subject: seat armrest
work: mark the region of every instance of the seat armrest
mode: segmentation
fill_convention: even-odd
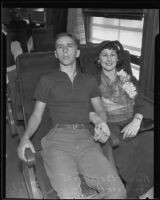
[[[31,50],[30,53],[35,53],[37,51],[35,50]]]
[[[7,98],[7,103],[12,103],[12,101],[10,91],[9,84],[7,84],[7,96],[6,94]]]
[[[12,103],[12,100],[10,96],[7,96],[7,101],[8,103]]]
[[[27,148],[25,151],[25,158],[26,156],[28,166],[31,167],[36,164],[35,156],[33,152],[32,152],[30,148]]]
[[[114,148],[118,147],[120,142],[118,137],[113,134],[112,132],[110,136],[110,141],[112,148]]]
[[[140,129],[138,133],[141,133],[149,131],[154,130],[154,120],[152,119],[144,118],[141,123]]]

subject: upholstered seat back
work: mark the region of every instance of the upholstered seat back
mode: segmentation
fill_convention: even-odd
[[[36,28],[32,30],[32,34],[34,46],[34,50],[37,52],[42,52],[53,51],[54,49],[54,37],[53,26],[52,26],[48,28]]]
[[[34,91],[41,76],[48,73],[52,72],[55,69],[59,67],[59,63],[55,57],[53,52],[42,52],[44,53],[39,53],[23,54],[19,55],[16,60],[17,72],[19,80],[20,91],[23,109],[24,118],[26,122],[26,124],[33,110],[35,102],[34,103],[33,97]],[[47,110],[46,109],[41,123],[37,131],[34,135],[32,139],[32,143],[33,142],[36,149],[40,149],[41,148],[40,143],[41,138],[47,133],[51,125],[50,119],[49,119]]]
[[[14,58],[11,51],[11,42],[16,41],[20,42],[23,52],[26,53],[28,51],[27,48],[27,38],[28,40],[27,36],[28,38],[27,31],[24,29],[20,30],[8,31],[7,36],[7,67],[11,66],[11,65],[15,64]]]

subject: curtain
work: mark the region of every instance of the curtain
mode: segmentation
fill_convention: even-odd
[[[84,23],[82,8],[68,8],[68,18],[67,22],[68,20],[67,27],[67,32],[71,33],[77,37],[79,40],[81,45],[82,44],[86,44],[85,30]]]
[[[144,12],[145,16],[144,17],[143,38],[142,43],[141,62],[140,73],[140,85],[145,98],[146,97],[149,100],[154,101],[154,81],[155,53],[155,41],[156,37],[159,32],[159,10],[157,9],[145,9]]]

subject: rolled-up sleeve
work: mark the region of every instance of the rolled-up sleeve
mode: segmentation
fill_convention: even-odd
[[[100,92],[97,80],[93,77],[91,79],[91,89],[90,98],[94,98],[95,97],[101,96],[101,92]]]
[[[143,115],[144,117],[145,113],[145,109],[146,111],[145,104],[145,103],[141,93],[139,91],[139,93],[136,98],[135,100],[134,113],[134,114],[139,113]]]
[[[90,98],[94,98],[100,96],[101,96],[101,91],[100,93],[99,86],[97,80],[93,77],[92,76],[92,80],[91,87],[92,85],[91,90]],[[90,105],[89,110],[90,112],[94,112],[94,109],[90,101]]]
[[[36,100],[46,103],[48,102],[49,90],[49,85],[46,78],[44,76],[42,77],[41,77],[36,88],[34,92],[33,98]]]

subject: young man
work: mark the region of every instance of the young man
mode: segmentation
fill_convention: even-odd
[[[95,110],[105,122],[105,114],[101,105],[100,94],[96,80],[92,76],[81,73],[76,63],[76,59],[80,53],[78,40],[68,33],[62,33],[57,36],[55,43],[55,55],[60,63],[60,68],[52,73],[42,77],[35,91],[34,96],[36,101],[34,110],[30,118],[26,129],[18,147],[18,155],[22,160],[26,160],[24,155],[25,149],[29,147],[34,152],[35,152],[34,148],[29,138],[34,134],[41,121],[45,107],[48,106],[51,117],[55,125],[41,141],[43,149],[42,154],[46,171],[52,185],[57,192],[59,198],[68,199],[72,199],[83,198],[84,196],[80,187],[81,181],[79,177],[79,172],[83,175],[87,184],[100,192],[105,192],[105,197],[110,199],[119,198],[124,199],[126,195],[125,189],[117,173],[113,168],[111,164],[103,154],[99,144],[95,142],[88,128],[89,120],[89,112],[90,102],[91,102]],[[105,143],[110,134],[108,127],[101,119],[97,124],[97,128],[101,128],[105,130],[105,134],[102,133],[95,136],[95,139]],[[93,120],[95,122],[94,116],[91,116]]]

